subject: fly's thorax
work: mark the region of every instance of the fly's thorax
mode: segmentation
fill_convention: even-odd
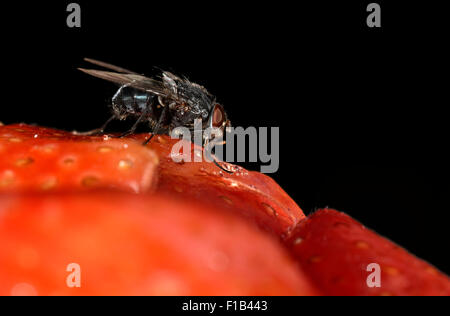
[[[197,112],[199,111],[193,111],[191,106],[184,102],[183,103],[179,103],[175,104],[174,105],[171,109],[171,115],[172,125],[176,127],[180,126],[184,126],[189,128],[194,125],[194,121],[197,119],[202,119],[202,115]]]

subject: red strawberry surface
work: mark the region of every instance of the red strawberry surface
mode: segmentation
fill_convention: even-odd
[[[129,139],[114,139],[107,137],[90,137],[76,136],[70,133],[51,129],[30,126],[22,124],[0,126],[0,191],[76,191],[95,188],[112,188],[139,193],[149,191],[154,183],[154,175],[158,162],[158,158],[154,152]]]
[[[298,205],[271,178],[257,172],[251,172],[237,166],[223,163],[225,167],[234,170],[233,174],[225,173],[209,161],[176,163],[172,158],[172,148],[179,140],[166,136],[158,135],[145,147],[140,144],[150,135],[146,134],[132,136],[128,138],[116,139],[107,135],[99,136],[82,136],[58,130],[21,124],[0,126],[0,173],[0,191],[44,191],[48,190],[73,191],[95,188],[112,188],[141,193],[156,190],[160,193],[179,198],[198,200],[243,215],[264,229],[284,237],[305,216]],[[200,147],[189,144],[194,156],[194,152],[201,151]]]
[[[221,162],[223,167],[234,172],[232,174],[222,171],[214,164],[204,159],[202,163],[194,162],[195,156],[203,154],[200,146],[188,146],[191,150],[191,162],[175,162],[172,158],[172,148],[179,140],[164,136],[156,136],[147,146],[157,153],[160,159],[160,163],[158,167],[158,181],[157,192],[177,197],[189,198],[213,205],[243,215],[264,229],[274,233],[278,236],[286,237],[298,222],[305,218],[303,211],[273,179],[263,174],[246,170],[238,166]],[[136,135],[132,138],[143,140],[149,135]]]
[[[450,295],[450,279],[432,266],[414,256],[395,244],[370,230],[348,216],[335,210],[325,209],[316,212],[300,223],[286,242],[290,247],[301,268],[325,295]],[[367,278],[372,286],[375,280],[371,274],[376,271],[371,266],[367,272],[367,267],[374,263],[380,266],[380,287],[368,287]]]
[[[98,192],[77,193],[4,194],[0,196],[0,289],[0,295],[311,295],[317,293],[286,252],[274,238],[248,225],[239,217],[195,204],[177,203],[160,197],[122,193]],[[67,287],[67,279],[72,280],[71,271],[67,271],[68,264],[77,263],[80,268],[80,287]]]
[[[148,134],[135,135],[120,139],[109,136],[83,136],[53,129],[20,124],[0,127],[0,294],[77,295],[131,294],[214,295],[450,295],[449,278],[396,245],[364,227],[346,215],[332,210],[321,210],[306,218],[296,203],[269,177],[226,163],[220,163],[233,174],[229,174],[203,158],[202,162],[174,161],[172,151],[178,140],[157,134],[147,146],[141,146]],[[82,268],[82,288],[70,288],[65,284],[69,263],[78,263]],[[377,264],[381,269],[380,287],[370,288],[367,281],[374,271],[366,268],[371,264]],[[201,148],[187,143],[192,159],[201,154]],[[266,234],[252,227],[254,223],[273,234]],[[280,238],[291,254],[278,243]]]

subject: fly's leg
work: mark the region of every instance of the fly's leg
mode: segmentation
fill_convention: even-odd
[[[104,133],[104,131],[109,123],[116,118],[116,115],[114,114],[99,128],[91,130],[92,131],[82,132],[76,132],[75,130],[74,134],[84,136],[90,136],[99,135]],[[122,90],[130,85],[131,84],[125,84],[127,85],[122,85],[114,95],[112,99],[112,104],[114,109],[116,102],[117,98],[122,94]]]
[[[99,128],[95,129],[85,132],[73,132],[74,134],[84,136],[88,136],[99,135],[104,133],[104,131],[109,123],[117,117],[114,115],[113,115]]]
[[[144,146],[148,144],[152,139],[154,136],[154,135],[158,133],[162,123],[166,117],[167,114],[169,110],[169,106],[165,106],[162,111],[161,114],[161,115],[156,125],[155,126],[151,135],[143,144]]]
[[[147,115],[149,111],[147,110],[145,110],[133,125],[129,130],[118,136],[113,137],[116,138],[122,138],[130,135],[133,134],[138,126]]]
[[[218,168],[227,173],[231,174],[235,173],[231,171],[226,169],[220,165],[214,154],[211,152],[213,162]],[[209,143],[209,140],[207,140],[204,145],[205,148]],[[221,144],[222,145],[226,144],[224,140],[222,143],[217,143],[217,145]]]

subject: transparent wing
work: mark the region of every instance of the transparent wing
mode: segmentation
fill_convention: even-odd
[[[167,92],[162,82],[138,74],[132,73],[121,73],[105,71],[96,70],[90,69],[78,68],[79,70],[92,76],[112,82],[121,85],[127,85],[134,88],[147,92],[163,96],[167,96]]]
[[[88,58],[84,58],[84,61],[88,62],[95,65],[111,70],[115,72],[130,74],[139,74],[137,73],[124,68],[120,67],[104,62],[93,59]]]

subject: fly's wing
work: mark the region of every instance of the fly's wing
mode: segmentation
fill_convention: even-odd
[[[152,93],[159,96],[167,96],[167,91],[162,83],[162,82],[134,73],[121,73],[88,69],[78,68],[79,70],[92,76],[112,82],[121,85],[126,85],[143,91]]]
[[[129,74],[139,74],[121,67],[115,66],[111,64],[93,59],[88,58],[84,58],[84,61],[88,62],[95,65],[111,70],[115,72]]]
[[[171,79],[175,81],[182,81],[184,80],[170,72],[166,71],[162,71],[164,77],[170,78]]]

